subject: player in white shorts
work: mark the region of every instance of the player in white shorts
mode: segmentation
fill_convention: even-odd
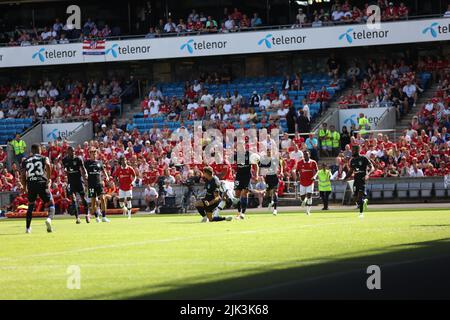
[[[128,215],[128,219],[131,219],[132,199],[132,192],[133,184],[136,179],[136,174],[133,168],[127,164],[127,159],[123,156],[119,158],[119,168],[115,169],[114,176],[117,177],[119,184],[119,204],[123,211],[124,215]],[[126,206],[124,205],[126,201]]]

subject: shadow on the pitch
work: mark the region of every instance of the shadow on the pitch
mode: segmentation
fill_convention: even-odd
[[[131,299],[443,299],[449,299],[450,274],[447,269],[450,264],[450,237],[432,241],[403,244],[379,248],[362,252],[353,252],[351,256],[332,255],[308,260],[294,260],[277,264],[266,264],[258,267],[254,266],[240,271],[250,275],[233,277],[233,272],[224,273],[219,270],[214,274],[208,274],[209,281],[204,283],[206,275],[169,282],[150,287],[139,287],[102,296],[95,296],[88,299],[112,298],[122,295],[131,296]],[[381,290],[368,290],[367,283],[369,276],[367,268],[373,264],[381,267]],[[133,295],[134,292],[145,292],[148,289],[148,294]],[[228,279],[214,280],[215,276]],[[292,267],[285,268],[286,263]]]

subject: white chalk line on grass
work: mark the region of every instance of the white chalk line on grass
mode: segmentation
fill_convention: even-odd
[[[0,261],[20,260],[23,259],[41,257],[54,256],[72,254],[87,252],[105,249],[113,249],[134,246],[138,246],[159,243],[167,243],[179,241],[193,240],[197,239],[235,235],[246,234],[284,232],[282,231],[300,229],[311,227],[319,227],[328,225],[347,224],[354,224],[360,222],[356,220],[350,221],[335,222],[325,223],[321,223],[302,225],[296,225],[294,226],[268,230],[266,229],[262,229],[248,230],[236,232],[216,233],[209,233],[196,236],[180,237],[161,239],[155,239],[136,242],[132,242],[120,244],[103,245],[99,246],[82,248],[71,250],[44,253],[12,257],[6,257],[0,258]]]
[[[359,268],[358,269],[354,269],[338,272],[307,278],[306,279],[292,280],[277,284],[256,288],[245,290],[223,295],[217,297],[211,298],[207,298],[213,300],[222,300],[239,298],[240,297],[251,294],[256,294],[276,289],[280,289],[286,287],[297,285],[301,285],[310,282],[331,278],[339,277],[349,275],[353,273],[362,272],[363,269]],[[385,268],[394,267],[399,265],[415,263],[446,258],[450,258],[450,255],[446,254],[448,255],[443,255],[409,260],[396,262],[386,263],[382,263],[379,265],[381,269]],[[373,262],[369,263],[372,264]]]

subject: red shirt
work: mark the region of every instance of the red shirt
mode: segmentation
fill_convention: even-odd
[[[216,173],[220,173],[220,176],[223,178],[220,180],[233,181],[234,179],[232,173],[232,169],[230,164],[226,164],[225,163],[221,164],[217,164],[215,169]]]
[[[316,161],[311,159],[307,162],[303,159],[298,162],[297,166],[297,170],[300,174],[300,184],[305,187],[308,186],[312,185],[314,181],[313,180],[314,175],[318,172],[318,167]]]
[[[132,190],[132,183],[136,176],[135,172],[133,168],[129,166],[125,168],[120,167],[114,171],[114,176],[118,177],[119,183],[119,189],[123,191],[127,191]]]

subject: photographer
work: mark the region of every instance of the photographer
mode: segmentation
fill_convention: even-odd
[[[194,193],[194,185],[199,183],[201,181],[200,180],[199,176],[195,176],[193,170],[189,170],[188,174],[186,178],[182,183],[183,186],[187,187],[185,193],[184,191],[183,202],[182,204],[185,214],[190,206],[192,196]]]

